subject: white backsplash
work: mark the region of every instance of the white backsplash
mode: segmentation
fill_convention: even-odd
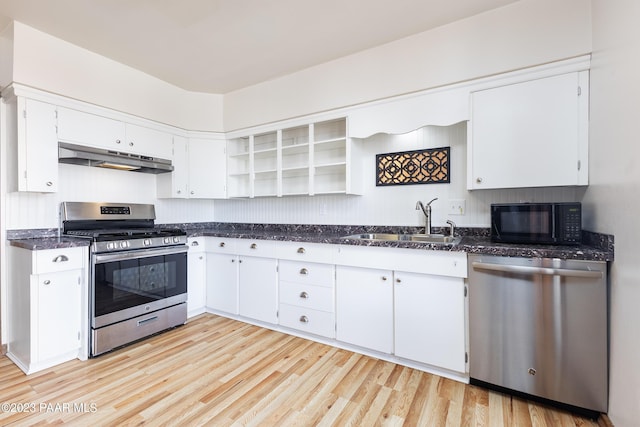
[[[59,192],[47,194],[35,193],[7,193],[6,202],[6,229],[55,228],[59,226],[59,208],[62,201],[137,203],[152,203],[156,205],[156,223],[195,222],[207,222],[213,220],[214,210],[214,200],[186,200],[178,199],[172,200],[156,199],[156,180],[155,175],[63,164],[59,164]]]
[[[489,226],[489,207],[490,203],[529,201],[581,201],[585,188],[550,188],[466,191],[466,123],[461,123],[450,127],[428,127],[402,135],[374,135],[363,142],[363,169],[364,191],[362,196],[328,195],[249,199],[207,200],[156,199],[156,180],[154,175],[62,164],[59,165],[60,192],[51,194],[29,193],[8,193],[6,201],[6,229],[47,228],[58,228],[58,212],[61,201],[152,203],[156,205],[157,224],[208,221],[252,223],[378,225],[420,226],[424,224],[424,216],[414,208],[418,200],[425,202],[437,197],[433,205],[433,226],[442,226],[448,218],[460,226]],[[407,185],[375,187],[375,154],[397,152],[450,146],[450,184]],[[466,211],[464,215],[448,215],[448,200],[465,199]]]

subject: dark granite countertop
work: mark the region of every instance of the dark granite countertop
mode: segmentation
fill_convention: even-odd
[[[462,237],[460,242],[454,245],[404,241],[380,241],[353,239],[345,239],[344,236],[363,233],[418,233],[422,230],[417,227],[371,226],[256,224],[224,223],[185,223],[158,225],[158,228],[180,228],[185,230],[190,237],[204,236],[281,241],[288,241],[398,248],[407,248],[421,250],[459,251],[467,253],[517,257],[537,257],[602,261],[614,261],[613,236],[585,231],[583,235],[583,244],[578,246],[508,244],[495,243],[490,241],[488,229],[480,228],[458,228],[457,233]],[[49,249],[89,245],[89,240],[69,237],[57,237],[57,230],[23,230],[15,231],[9,230],[7,234],[11,245],[33,250]],[[433,232],[446,234],[446,231],[434,226]]]
[[[88,246],[90,245],[90,240],[68,237],[35,237],[31,238],[9,239],[11,246],[14,246],[30,250],[40,250],[66,248]]]

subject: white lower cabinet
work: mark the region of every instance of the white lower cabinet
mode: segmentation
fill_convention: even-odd
[[[30,374],[72,359],[86,357],[85,333],[86,323],[86,289],[84,275],[88,261],[87,248],[71,248],[34,251],[15,247],[8,247],[9,282],[7,293],[8,302],[7,349],[7,356],[19,366],[25,373]]]
[[[256,320],[274,324],[278,323],[277,259],[245,256],[240,256],[238,261],[239,263],[239,315]]]
[[[459,372],[465,372],[465,298],[464,279],[455,277],[447,277],[412,273],[394,272],[394,314],[395,355],[400,357]]]
[[[187,260],[187,293],[188,295],[187,302],[188,318],[205,312],[206,296],[206,281],[207,263],[205,249],[205,239],[201,237],[196,238],[189,238],[187,243],[189,248]]]
[[[337,340],[369,349],[389,354],[393,353],[393,272],[389,270],[382,270],[338,265],[336,269],[336,336]]]
[[[206,303],[207,307],[217,310],[236,315],[238,314],[238,256],[233,254],[223,253],[207,253],[207,296]]]

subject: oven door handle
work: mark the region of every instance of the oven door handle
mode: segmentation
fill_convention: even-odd
[[[155,249],[146,249],[126,251],[116,253],[94,254],[94,260],[95,264],[132,259],[136,259],[175,254],[186,253],[189,248],[185,245],[181,245],[179,246],[167,247]]]

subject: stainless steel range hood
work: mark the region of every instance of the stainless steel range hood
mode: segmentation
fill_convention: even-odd
[[[58,163],[63,163],[107,168],[145,173],[156,174],[171,172],[173,168],[171,160],[133,154],[60,142],[59,143]]]

